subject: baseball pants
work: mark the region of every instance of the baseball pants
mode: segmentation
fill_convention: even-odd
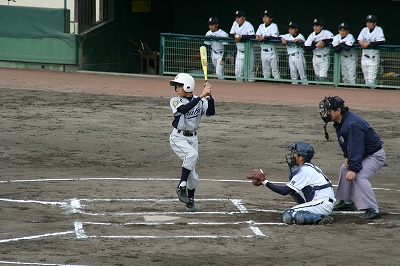
[[[244,74],[245,52],[237,50],[237,54],[235,60],[235,72],[236,80],[239,81],[243,81],[244,75]],[[252,49],[250,50],[249,67],[249,81],[252,79],[254,79],[254,50]]]
[[[191,171],[188,178],[187,183],[187,189],[193,189],[197,188],[198,184],[199,177],[196,172],[195,168],[198,158],[198,139],[197,135],[192,136],[188,137],[182,135],[182,134],[174,132],[170,134],[170,145],[173,151],[183,160],[182,167],[183,167]]]
[[[213,65],[214,65],[217,77],[219,78],[217,79],[225,79],[223,78],[224,72],[223,74],[224,67],[223,56],[224,52],[222,51],[212,51],[211,57]]]
[[[270,78],[271,76],[271,72],[274,79],[280,79],[280,73],[278,67],[278,56],[275,50],[265,52],[262,48],[261,53],[261,59],[263,71],[263,77],[266,78]]]
[[[327,75],[329,67],[330,62],[330,58],[329,54],[325,54],[327,55],[322,55],[320,56],[314,55],[312,60],[313,66],[314,71],[317,79],[326,79],[328,75]]]
[[[355,197],[357,205],[358,210],[373,209],[378,209],[378,204],[375,197],[370,180],[375,174],[379,170],[385,165],[386,161],[386,157],[384,149],[382,149],[369,156],[365,157],[362,162],[362,170],[357,173],[356,178],[352,181],[346,181],[345,177],[349,170],[344,164],[340,168],[340,172],[336,198],[349,202],[353,202]]]
[[[375,84],[379,66],[380,58],[380,56],[378,55],[368,58],[364,55],[361,60],[361,65],[364,77],[365,83],[368,84]]]
[[[356,77],[357,57],[354,55],[348,55],[347,57],[343,55],[342,55],[340,60],[341,68],[342,79],[344,83],[356,84],[355,83]]]
[[[303,55],[299,53],[294,53],[293,55],[289,55],[289,63],[290,75],[292,80],[297,80],[299,76],[301,80],[305,81],[307,80],[306,73],[305,68],[306,70],[306,64],[305,59]]]

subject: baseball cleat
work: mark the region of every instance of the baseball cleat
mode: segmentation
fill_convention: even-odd
[[[354,202],[350,203],[345,203],[345,201],[341,200],[340,200],[338,204],[334,206],[333,211],[354,211],[356,210]]]
[[[365,213],[359,217],[364,220],[372,219],[376,219],[381,217],[381,213],[378,211],[373,210],[375,209],[367,209]]]
[[[332,224],[334,221],[333,217],[329,216],[327,216],[323,218],[316,224],[321,225]]]
[[[188,203],[186,203],[186,207],[187,211],[192,212],[196,212],[197,210],[195,205],[194,200],[193,198],[190,198]]]
[[[182,187],[181,187],[178,185],[176,189],[176,192],[178,196],[178,198],[181,202],[185,203],[189,203],[189,199],[187,195],[187,191],[186,186]]]

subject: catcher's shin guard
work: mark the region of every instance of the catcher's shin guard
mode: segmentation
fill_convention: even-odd
[[[282,216],[283,222],[287,224],[309,225],[317,224],[324,216],[324,215],[319,214],[315,214],[308,211],[295,211],[291,209],[290,209],[283,211]]]

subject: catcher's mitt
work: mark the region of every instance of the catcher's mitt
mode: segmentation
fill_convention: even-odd
[[[266,179],[265,175],[261,169],[254,169],[248,174],[247,174],[246,178],[250,180],[252,180],[252,184],[255,186],[259,186],[263,184],[261,183],[266,180]]]

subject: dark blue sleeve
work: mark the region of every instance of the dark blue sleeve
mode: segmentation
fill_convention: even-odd
[[[266,185],[268,188],[275,192],[284,196],[289,194],[294,191],[293,190],[287,186],[279,186],[269,182]]]
[[[177,108],[178,112],[182,113],[183,114],[187,113],[189,111],[195,106],[198,104],[201,99],[202,98],[198,97],[194,99],[188,103],[184,105],[182,105]]]
[[[206,116],[210,116],[215,115],[215,109],[214,100],[211,95],[210,98],[208,101],[208,108],[206,112]]]
[[[362,168],[362,161],[365,156],[365,148],[364,144],[365,134],[364,130],[357,125],[352,125],[349,129],[347,149],[347,157],[349,166],[349,170],[353,171],[358,172],[363,169]]]
[[[370,42],[370,46],[369,44],[370,47],[374,47],[384,44],[384,41],[377,41],[373,42]]]
[[[349,51],[351,48],[351,46],[350,46],[345,43],[341,43],[339,46],[343,49],[347,51]]]

